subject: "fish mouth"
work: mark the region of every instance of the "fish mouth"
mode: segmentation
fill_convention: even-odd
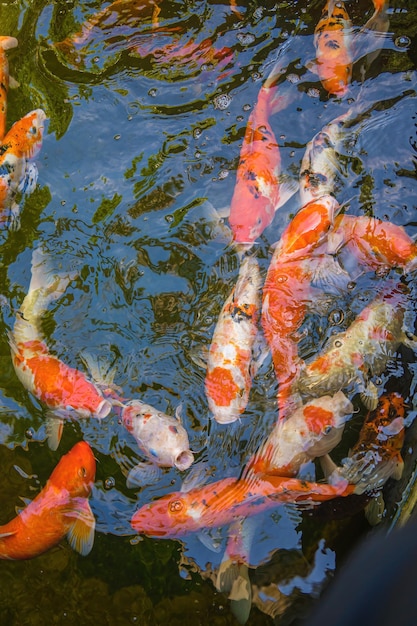
[[[194,461],[194,457],[193,453],[189,450],[184,450],[176,457],[175,462],[175,467],[176,467],[181,471],[183,471],[189,468],[193,462]]]
[[[112,408],[112,406],[111,402],[105,399],[103,399],[100,403],[95,413],[95,417],[99,418],[97,419],[102,419],[106,417],[110,412]]]

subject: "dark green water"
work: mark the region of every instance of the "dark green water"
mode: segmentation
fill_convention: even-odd
[[[298,75],[299,81],[290,83],[297,96],[289,108],[274,117],[273,128],[280,143],[284,170],[297,174],[306,143],[327,123],[349,108],[350,102],[327,99],[314,74],[305,69],[314,56],[313,34],[323,2],[248,2],[239,6],[241,18],[226,3],[213,1],[161,2],[160,24],[200,40],[211,38],[217,48],[230,47],[230,59],[206,66],[139,54],[133,47],[148,45],[151,34],[151,10],[118,28],[97,30],[80,60],[56,51],[53,45],[76,32],[82,22],[104,6],[101,2],[27,0],[0,4],[1,34],[17,36],[19,47],[8,54],[11,73],[21,86],[9,92],[8,126],[36,107],[44,108],[49,120],[38,164],[38,186],[23,206],[20,231],[1,234],[0,293],[7,298],[0,330],[0,437],[2,524],[12,517],[21,497],[33,499],[64,452],[82,437],[90,443],[99,462],[91,503],[97,522],[94,550],[85,558],[78,555],[65,543],[30,562],[0,562],[0,623],[13,626],[43,624],[176,625],[237,624],[226,597],[216,591],[209,577],[221,562],[227,529],[219,536],[220,550],[214,552],[193,536],[183,541],[135,540],[129,521],[138,506],[181,485],[184,475],[166,470],[158,484],[136,491],[127,489],[118,461],[118,450],[140,458],[135,443],[113,413],[101,423],[95,420],[66,423],[60,449],[51,453],[45,441],[44,409],[21,387],[12,367],[6,334],[29,286],[32,250],[40,245],[65,268],[78,268],[79,276],[50,310],[44,325],[50,350],[67,363],[84,370],[81,355],[86,352],[115,366],[115,381],[129,398],[136,397],[172,415],[179,403],[195,457],[213,466],[215,478],[237,474],[275,420],[276,383],[269,360],[255,380],[243,422],[227,429],[211,424],[204,392],[204,372],[196,363],[195,354],[208,345],[221,307],[239,268],[226,225],[213,210],[227,207],[232,196],[241,141],[260,86],[284,41],[289,42],[287,75]],[[355,148],[344,155],[346,176],[337,189],[339,203],[348,203],[350,214],[387,218],[416,235],[417,71],[417,7],[405,1],[394,3],[384,50],[369,68],[363,81],[356,65],[351,93],[353,101],[360,96],[364,115],[357,120],[361,130]],[[367,526],[359,506],[351,502],[336,511],[328,505],[312,516],[279,509],[261,518],[251,553],[251,577],[257,599],[247,624],[272,624],[290,623],[309,606]],[[295,200],[286,205],[260,239],[258,257],[265,272],[270,258],[269,246],[276,241],[297,205]],[[384,376],[381,384],[400,389],[408,399],[413,396],[415,364],[404,358]],[[364,24],[372,12],[372,2],[353,0],[346,4],[355,27]],[[354,314],[364,306],[358,295],[373,285],[360,282],[353,291],[347,305]],[[307,354],[318,336],[313,332],[301,347]],[[313,327],[320,337],[327,332],[326,319]]]

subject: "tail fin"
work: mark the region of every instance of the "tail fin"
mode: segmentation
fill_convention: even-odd
[[[45,313],[49,305],[63,295],[69,283],[78,275],[78,271],[73,271],[59,274],[52,269],[48,255],[44,253],[40,247],[33,251],[32,260],[32,276],[28,291],[20,309],[25,320],[36,325],[37,320]]]

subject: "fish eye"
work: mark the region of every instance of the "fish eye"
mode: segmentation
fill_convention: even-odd
[[[176,513],[180,512],[183,508],[183,504],[181,500],[176,500],[172,502],[171,502],[169,506],[169,508],[172,513]]]
[[[328,425],[324,427],[322,432],[324,436],[325,435],[329,435],[332,430],[332,426]]]
[[[82,466],[82,467],[79,468],[78,473],[80,477],[85,478],[87,474],[87,472],[86,468]]]

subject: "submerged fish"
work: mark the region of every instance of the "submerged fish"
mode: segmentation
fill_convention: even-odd
[[[338,252],[347,253],[347,257],[353,257],[365,270],[378,270],[384,267],[388,268],[399,267],[407,271],[414,268],[417,258],[417,245],[406,232],[404,228],[389,222],[366,216],[360,216],[338,215],[335,220],[334,228],[329,235],[328,251],[332,253]]]
[[[353,493],[354,487],[347,484],[330,485],[323,483],[315,483],[287,477],[262,475],[258,474],[246,479],[226,478],[186,492],[173,492],[142,506],[132,517],[131,524],[134,530],[141,534],[158,537],[175,538],[205,528],[219,527],[228,524],[241,517],[247,517],[278,506],[284,503],[298,503],[305,507],[312,506],[316,503]]]
[[[137,400],[133,400],[124,404],[122,412],[122,421],[127,430],[133,435],[141,451],[152,464],[161,467],[175,467],[181,471],[188,469],[194,460],[194,456],[190,449],[188,435],[186,430],[181,423],[178,410],[175,418],[165,414],[151,406]],[[142,463],[132,468],[128,475],[127,483],[128,487],[134,487],[143,483],[142,479],[147,469]]]
[[[266,87],[262,86],[259,92],[257,101],[248,121],[240,155],[236,178],[236,183],[231,203],[229,221],[234,237],[234,241],[238,244],[252,244],[272,221],[276,212],[296,191],[299,185],[294,181],[282,182],[281,171],[281,158],[278,143],[269,121],[270,115],[286,105],[286,99],[279,96],[279,86]]]
[[[70,273],[60,275],[50,271],[47,260],[40,250],[35,250],[32,259],[32,275],[30,285],[16,318],[13,331],[8,333],[13,365],[17,376],[25,388],[59,417],[73,411],[80,417],[91,417],[104,418],[110,412],[112,405],[110,401],[104,398],[99,388],[86,378],[84,373],[67,365],[50,353],[43,336],[41,322],[48,305],[60,297],[74,276]],[[62,431],[62,420],[50,421],[51,427],[55,424],[49,434],[49,446],[54,449],[58,446]]]
[[[209,351],[205,382],[205,389],[209,407],[215,420],[220,423],[226,424],[237,420],[245,409],[247,404],[253,376],[256,370],[253,351],[259,328],[261,277],[259,267],[255,258],[247,256],[242,261],[237,281],[223,307],[214,331]]]
[[[371,493],[382,488],[386,481],[391,477],[398,479],[402,476],[404,464],[401,453],[405,437],[405,412],[404,399],[397,391],[380,396],[376,410],[369,412],[361,429],[357,443],[349,450],[349,456],[342,460],[341,465],[333,467],[333,473],[326,478],[333,484],[342,478],[355,485],[355,493],[360,494],[366,492]]]
[[[344,3],[340,0],[328,0],[323,9],[321,18],[316,27],[314,35],[314,43],[316,50],[317,73],[325,89],[331,94],[341,96],[345,94],[351,81],[353,60],[352,49],[352,25]]]
[[[90,495],[95,476],[96,464],[94,456],[88,443],[81,441],[62,457],[52,473],[45,486],[32,502],[13,519],[0,527],[0,559],[28,559],[36,557],[53,547],[66,537],[72,548],[81,554],[86,555],[91,551],[94,539],[95,519],[87,499]]]
[[[302,465],[307,462],[328,453],[340,442],[346,421],[353,411],[353,405],[340,390],[333,396],[324,396],[310,401],[298,408],[285,420],[279,420],[265,441],[249,461],[245,470],[244,475],[250,472],[265,474],[274,474],[282,476],[296,476]]]
[[[383,292],[364,308],[347,330],[331,337],[323,351],[311,362],[302,367],[296,383],[297,390],[308,397],[334,393],[355,383],[361,393],[362,400],[367,408],[374,409],[377,404],[377,390],[374,384],[369,380],[371,376],[383,373],[389,361],[394,357],[397,350],[402,343],[416,349],[417,343],[409,338],[403,328],[404,317],[408,306],[408,298],[404,285],[390,282],[385,287]]]
[[[6,53],[7,50],[17,47],[18,43],[16,38],[8,36],[0,36],[0,141],[2,141],[6,132],[7,112],[8,92],[9,86],[17,86],[17,83],[9,75],[9,66]]]
[[[42,109],[36,109],[26,115],[14,124],[4,138],[0,150],[0,227],[19,228],[19,206],[16,201],[17,194],[28,194],[32,192],[36,184],[37,178],[37,169],[35,164],[28,161],[37,155],[41,148],[43,137],[44,123],[47,117]]]

